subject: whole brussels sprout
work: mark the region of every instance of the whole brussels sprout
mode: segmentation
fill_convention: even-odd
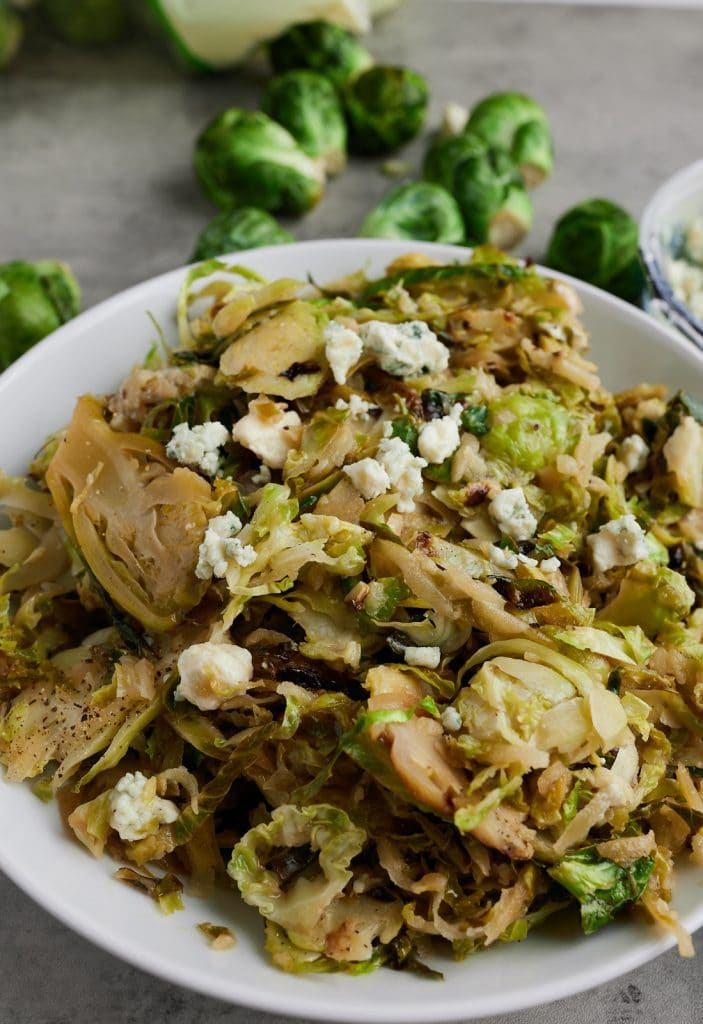
[[[12,61],[19,50],[23,36],[23,23],[19,16],[12,10],[7,7],[4,3],[0,2],[0,71],[8,66]]]
[[[507,150],[514,162],[521,170],[528,188],[535,188],[551,173],[553,166],[553,148],[548,118],[542,107],[528,96],[515,92],[506,92],[491,95],[482,100],[471,112],[465,129],[479,136],[489,145]]]
[[[72,45],[90,47],[108,46],[121,40],[126,34],[129,23],[125,0],[43,0],[42,7],[52,30],[60,39]]]
[[[216,117],[203,131],[196,142],[194,157],[196,173],[205,192],[214,203],[223,208],[241,205],[253,205],[272,212],[295,214],[305,212],[318,201],[323,191],[324,173],[320,162],[312,159],[303,152],[288,131],[263,113],[229,108]]]
[[[428,84],[423,77],[407,68],[377,65],[359,75],[347,83],[342,93],[349,132],[350,148],[353,152],[366,155],[376,155],[392,152],[414,137],[422,126],[429,96]]]
[[[198,237],[191,259],[193,261],[209,259],[225,253],[266,246],[281,244],[293,241],[293,236],[279,225],[273,217],[263,210],[253,207],[243,207],[235,210],[225,210],[216,215],[203,229]]]
[[[5,369],[15,360],[36,343],[78,313],[80,302],[80,291],[78,283],[66,264],[53,261],[43,261],[32,263],[21,261],[13,261],[0,266],[0,369]]]
[[[269,55],[274,71],[279,73],[291,70],[308,69],[321,73],[337,87],[341,87],[346,80],[371,66],[373,62],[372,57],[353,34],[333,24],[318,20],[293,26],[269,44]]]
[[[532,204],[526,191],[521,172],[516,168],[507,152],[488,145],[479,137],[468,132],[454,137],[438,138],[429,149],[424,162],[424,178],[442,186],[453,195],[463,216],[467,240],[472,243],[488,243],[502,249],[508,249],[519,243],[531,228],[533,217]]]
[[[361,236],[366,237],[395,238],[450,243],[461,243],[464,238],[464,227],[461,212],[453,197],[441,186],[426,182],[418,182],[401,185],[387,193],[365,219],[361,228]]]
[[[564,214],[555,225],[546,256],[546,265],[593,284],[635,304],[640,301],[645,285],[645,278],[638,252],[638,225],[628,212],[618,205],[606,199],[591,199],[576,205]]]
[[[288,130],[308,156],[321,158],[328,174],[340,173],[345,166],[347,130],[342,109],[335,87],[323,75],[307,70],[295,70],[274,77],[267,86],[262,105],[265,112]]]

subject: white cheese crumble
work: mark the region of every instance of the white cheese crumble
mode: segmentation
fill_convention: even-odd
[[[360,332],[364,347],[370,352],[374,354],[381,369],[394,376],[407,377],[417,376],[425,372],[434,373],[447,369],[450,353],[424,321],[415,320],[397,324],[380,321],[369,321],[361,325]]]
[[[351,419],[363,420],[368,418],[371,410],[378,407],[367,401],[356,394],[352,394],[347,402],[344,398],[338,398],[335,404],[335,409],[341,411],[348,411]]]
[[[370,500],[386,492],[392,486],[388,473],[375,459],[368,457],[344,467],[343,471],[349,478],[356,489],[366,500]]]
[[[698,320],[703,320],[703,216],[694,219],[686,228],[684,234],[684,253],[678,258],[669,258],[667,266],[667,270],[669,281],[677,298],[689,307]]]
[[[614,567],[631,565],[649,556],[644,533],[633,514],[628,513],[601,526],[598,532],[586,538],[591,551],[591,559],[596,572],[603,573]]]
[[[302,423],[297,412],[288,409],[284,403],[275,403],[263,396],[249,402],[248,413],[235,424],[232,430],[232,438],[256,454],[267,467],[277,469],[283,468],[288,452],[299,447],[302,437]]]
[[[235,536],[242,528],[241,520],[231,510],[223,515],[212,518],[209,523],[199,549],[199,556],[195,571],[196,578],[205,580],[214,577],[225,577],[231,560],[243,567],[252,564],[256,558],[256,550],[250,545],[243,545]]]
[[[413,454],[406,442],[396,437],[384,437],[381,441],[375,458],[367,458],[343,467],[343,471],[350,479],[353,485],[366,500],[370,500],[392,489],[398,493],[397,509],[400,513],[415,511],[415,499],[423,492],[422,470],[428,465],[426,460]]]
[[[462,411],[462,406],[458,403],[453,406],[449,415],[434,419],[424,424],[419,432],[418,445],[419,453],[428,463],[435,464],[442,463],[456,451],[460,444],[459,424]]]
[[[187,700],[203,711],[215,710],[228,700],[246,692],[253,675],[253,664],[250,652],[239,646],[223,643],[206,642],[192,645],[181,653],[178,659],[178,671],[181,679],[174,693],[175,700]]]
[[[213,421],[191,427],[186,423],[178,424],[173,430],[172,436],[166,446],[166,452],[169,457],[183,464],[196,467],[209,476],[215,476],[220,464],[220,455],[219,448],[229,440],[229,432],[223,424],[217,421]]]
[[[628,475],[642,471],[646,464],[650,449],[642,437],[636,434],[632,434],[625,438],[620,445],[618,449],[618,459],[626,468]]]
[[[398,437],[384,438],[381,441],[375,458],[388,475],[391,487],[398,493],[397,510],[402,513],[415,511],[415,500],[423,491],[422,469],[427,467],[426,459],[414,455],[407,444]]]
[[[418,647],[406,647],[404,651],[404,657],[406,664],[417,667],[422,667],[432,669],[437,668],[441,659],[441,651],[439,647],[435,646],[420,646]]]
[[[172,801],[161,798],[156,795],[156,777],[148,778],[138,771],[134,773],[128,772],[117,782],[110,795],[110,826],[117,831],[124,841],[134,842],[156,833],[161,825],[172,823],[179,817],[179,810]]]
[[[256,551],[252,545],[244,544],[237,538],[235,537],[225,541],[224,548],[226,555],[239,566],[243,568],[247,567],[255,562],[257,556]]]
[[[497,545],[491,544],[488,550],[490,560],[499,568],[510,570],[516,569],[519,563],[518,554],[510,550],[502,548]]]
[[[262,486],[271,482],[272,476],[270,468],[262,463],[256,473],[252,477],[252,483],[258,486]]]
[[[350,327],[344,325],[336,320],[332,320],[326,326],[323,332],[325,343],[325,354],[336,383],[340,385],[345,383],[352,367],[360,360],[363,350],[362,341],[358,333]]]
[[[508,549],[502,548],[497,545],[491,544],[488,549],[489,558],[497,567],[512,570],[516,569],[520,563],[532,567],[538,567],[543,571],[551,573],[560,569],[560,561],[556,556],[540,561],[521,553],[516,553]]]
[[[440,717],[441,724],[446,732],[458,732],[462,727],[463,722],[460,714],[456,708],[450,706],[444,709]]]
[[[703,266],[703,214],[692,220],[687,227],[685,233],[685,247],[686,253],[691,260],[695,263]]]
[[[494,497],[489,504],[488,509],[490,515],[502,533],[517,541],[528,540],[534,536],[538,522],[529,507],[522,486],[503,490]]]

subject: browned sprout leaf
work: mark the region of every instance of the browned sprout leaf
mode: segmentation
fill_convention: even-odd
[[[201,598],[208,584],[195,578],[194,570],[208,519],[218,511],[209,483],[188,468],[173,466],[161,444],[137,434],[112,431],[103,416],[103,406],[95,397],[83,396],[78,402],[70,426],[47,471],[47,481],[64,526],[88,566],[114,602],[140,622],[146,629],[161,632],[172,628]]]
[[[208,922],[201,922],[196,926],[199,930],[208,940],[210,948],[214,950],[221,951],[233,948],[236,942],[235,938],[229,928]]]

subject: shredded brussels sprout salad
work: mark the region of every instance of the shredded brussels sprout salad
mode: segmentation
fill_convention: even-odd
[[[49,439],[23,479],[3,476],[0,755],[8,780],[32,780],[37,795],[56,800],[74,835],[92,852],[124,862],[118,877],[150,894],[166,912],[181,906],[180,890],[205,893],[218,883],[234,885],[263,918],[266,948],[275,965],[289,971],[366,971],[382,965],[434,974],[424,959],[444,949],[459,958],[500,941],[517,941],[552,914],[576,911],[589,934],[627,910],[674,930],[684,954],[692,945],[669,905],[676,856],[703,857],[703,405],[650,383],[612,396],[587,358],[576,293],[493,250],[477,249],[465,265],[441,265],[415,254],[396,260],[382,280],[370,281],[360,272],[325,289],[288,279],[266,282],[249,271],[209,260],[190,271],[178,301],[179,345],[152,351],[112,395],[81,397],[68,427]]]

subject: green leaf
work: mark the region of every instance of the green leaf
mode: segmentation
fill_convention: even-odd
[[[483,436],[488,433],[490,428],[489,423],[489,414],[487,406],[483,405],[468,406],[463,412],[461,418],[461,425],[477,436]]]
[[[417,455],[418,449],[418,440],[419,432],[417,427],[409,416],[402,416],[391,421],[392,433],[391,437],[398,437],[408,445],[413,454]]]
[[[591,934],[610,922],[625,905],[636,902],[641,896],[654,869],[655,863],[654,858],[642,857],[626,868],[598,855],[595,849],[591,847],[571,853],[555,866],[548,869],[548,874],[580,902],[582,926],[585,934]]]
[[[493,280],[497,283],[507,283],[533,276],[534,272],[516,263],[486,263],[456,264],[436,266],[432,265],[402,270],[383,278],[368,283],[361,297],[363,301],[382,295],[396,285],[409,286],[447,280],[462,276],[468,279],[482,278]]]

